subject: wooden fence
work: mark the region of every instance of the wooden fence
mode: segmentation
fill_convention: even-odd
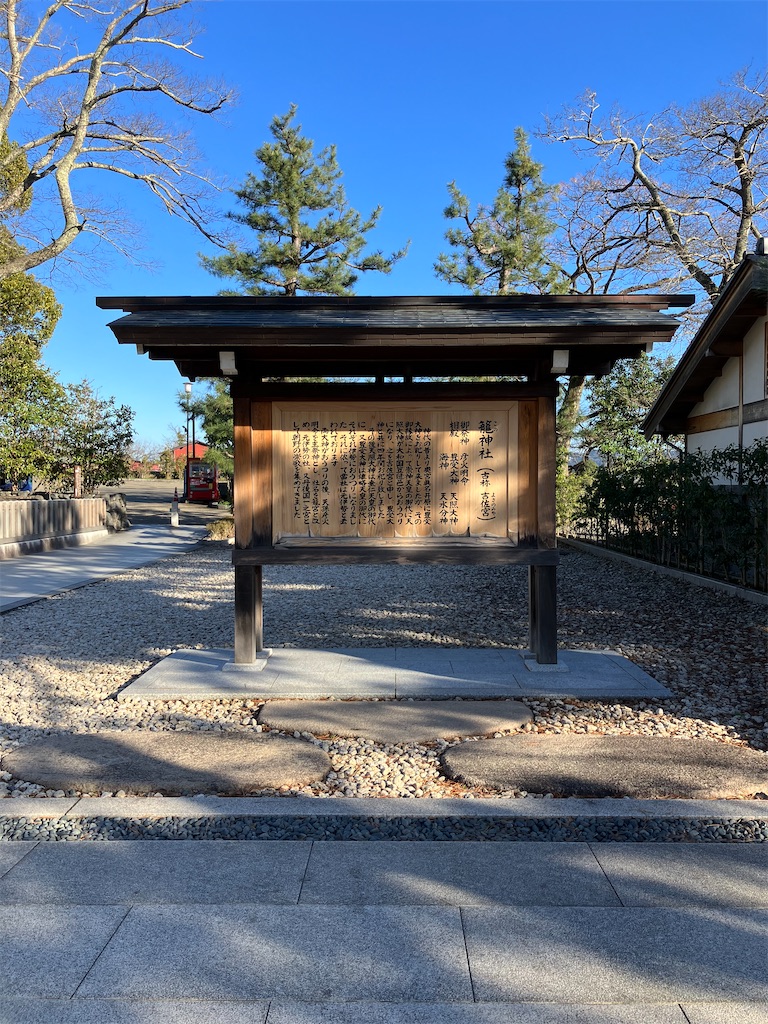
[[[609,471],[601,466],[591,484],[580,513],[572,523],[568,535],[623,554],[763,592],[768,592],[768,441],[758,441],[748,449],[729,448],[704,454],[687,455],[678,462],[651,464],[621,471]]]
[[[61,499],[42,500],[17,498],[0,502],[0,545],[20,544],[31,541],[68,537],[95,532],[104,532],[107,528],[107,501],[103,498]]]

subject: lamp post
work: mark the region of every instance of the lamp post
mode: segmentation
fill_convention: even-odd
[[[192,451],[194,456],[194,419],[191,414],[190,405],[191,399],[192,383],[187,381],[184,385],[185,394],[186,428],[186,455],[184,479],[183,500],[190,501],[190,420],[192,420]]]

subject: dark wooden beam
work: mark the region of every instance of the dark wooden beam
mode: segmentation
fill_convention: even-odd
[[[255,547],[248,550],[235,550],[232,557],[235,567],[279,564],[424,564],[483,565],[519,564],[524,565],[556,565],[559,561],[559,551],[516,546],[509,542],[488,540],[446,541],[436,538],[419,542],[404,541],[331,540],[319,537],[314,545],[311,540],[279,543],[272,547]]]
[[[257,401],[368,401],[383,402],[456,401],[469,399],[502,400],[517,400],[557,396],[558,386],[554,379],[535,383],[521,382],[393,383],[326,383],[242,382],[238,379],[232,384],[233,394],[245,390]]]

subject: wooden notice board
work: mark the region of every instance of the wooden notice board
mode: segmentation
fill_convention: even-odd
[[[276,384],[273,392],[235,394],[235,661],[250,664],[262,648],[262,567],[273,563],[528,564],[530,581],[530,646],[540,661],[556,661],[555,570],[557,563],[554,510],[555,442],[554,394],[537,394],[535,386],[512,383],[510,396],[458,395],[427,396],[416,387],[413,395],[363,397],[357,387],[349,397],[321,396],[306,388],[300,396],[279,393],[285,386]]]
[[[475,402],[434,403],[428,406],[374,402],[350,404],[274,404],[272,424],[274,481],[273,486],[273,543],[296,537],[405,539],[452,537],[509,538],[518,534],[518,402]]]

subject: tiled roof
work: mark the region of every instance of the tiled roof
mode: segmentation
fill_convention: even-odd
[[[276,308],[161,308],[131,312],[119,322],[137,328],[225,328],[279,330],[283,329],[388,330],[424,331],[482,329],[523,331],[552,330],[575,328],[605,330],[668,328],[676,322],[670,316],[652,309],[627,307],[590,308],[561,305],[549,308],[513,307],[509,308],[452,306],[446,307],[415,306],[400,308],[359,309],[354,307]]]

